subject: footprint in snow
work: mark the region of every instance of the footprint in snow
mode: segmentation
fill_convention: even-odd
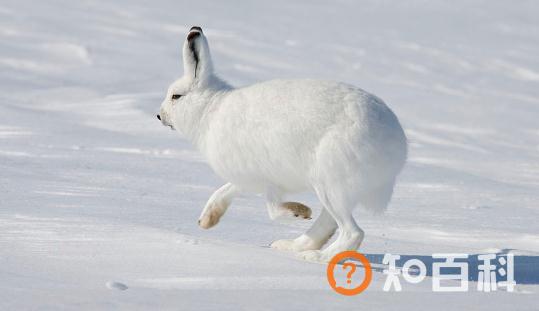
[[[106,286],[110,289],[114,289],[121,290],[123,291],[128,289],[128,286],[122,283],[118,282],[117,282],[110,281],[106,283]]]

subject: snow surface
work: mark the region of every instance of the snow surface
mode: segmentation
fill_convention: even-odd
[[[77,309],[284,310],[397,309],[536,310],[539,278],[539,57],[539,4],[535,1],[282,1],[138,1],[1,0],[0,13],[0,309]],[[467,293],[432,293],[430,278],[416,285],[404,284],[403,293],[383,293],[384,274],[375,271],[369,290],[357,296],[343,297],[328,288],[324,265],[303,262],[291,254],[266,247],[272,240],[296,237],[313,221],[270,222],[261,197],[247,195],[237,200],[217,227],[207,231],[197,228],[198,214],[212,191],[222,184],[195,150],[154,118],[169,83],[182,74],[180,48],[190,26],[201,25],[209,38],[217,71],[236,87],[273,78],[318,78],[350,82],[383,98],[400,118],[410,141],[410,159],[400,179],[386,217],[356,215],[367,235],[360,251],[375,259],[387,252],[420,257],[438,252],[478,253],[512,251],[529,264],[515,267],[522,279],[515,292],[479,293],[473,288]],[[317,214],[321,208],[312,193],[291,197],[311,205]]]

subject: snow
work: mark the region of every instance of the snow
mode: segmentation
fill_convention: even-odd
[[[0,9],[0,309],[196,309],[200,310],[277,309],[302,310],[360,308],[369,309],[535,309],[539,280],[539,190],[539,85],[539,31],[537,2],[476,1],[226,1],[56,1],[3,0]],[[375,271],[368,291],[353,297],[339,296],[328,287],[324,265],[305,262],[291,254],[266,247],[272,240],[299,236],[313,221],[270,222],[261,197],[247,195],[235,201],[218,226],[205,232],[197,226],[197,218],[209,195],[222,184],[193,148],[154,118],[169,83],[182,74],[180,48],[189,27],[200,24],[209,38],[217,72],[237,87],[273,78],[318,78],[350,82],[383,98],[399,117],[410,140],[410,158],[398,184],[388,212],[384,217],[357,214],[358,222],[367,235],[360,251],[375,259],[387,252],[415,257],[447,252],[476,254],[513,252],[517,255],[516,275],[528,275],[515,292],[477,293],[474,281],[468,293],[432,293],[430,278],[416,285],[405,284],[401,293],[383,293],[384,274]],[[318,214],[321,208],[312,193],[289,198],[307,203]]]

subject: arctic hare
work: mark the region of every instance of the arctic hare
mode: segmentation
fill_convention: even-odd
[[[296,239],[274,241],[271,246],[275,248],[298,251],[304,259],[316,261],[327,261],[341,251],[358,249],[365,235],[353,219],[352,210],[357,206],[375,212],[384,212],[391,197],[396,177],[402,169],[407,157],[407,140],[398,119],[381,99],[358,88],[344,83],[313,80],[274,80],[240,88],[233,88],[214,74],[208,42],[200,27],[192,27],[183,46],[184,76],[170,85],[157,117],[164,125],[180,131],[200,150],[216,173],[228,182],[213,193],[202,212],[199,221],[200,227],[207,228],[214,226],[235,197],[241,192],[262,193],[266,195],[269,214],[272,218],[293,211],[295,203],[282,203],[283,194],[314,190],[323,206],[321,213],[310,229]],[[328,241],[338,227],[339,233],[335,241],[321,252],[321,247]],[[307,207],[303,206],[302,210],[310,214]]]

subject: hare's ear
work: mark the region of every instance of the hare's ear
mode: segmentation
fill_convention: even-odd
[[[184,75],[192,78],[194,83],[205,83],[213,73],[213,67],[208,42],[200,27],[195,26],[190,29],[183,47],[183,53]]]

